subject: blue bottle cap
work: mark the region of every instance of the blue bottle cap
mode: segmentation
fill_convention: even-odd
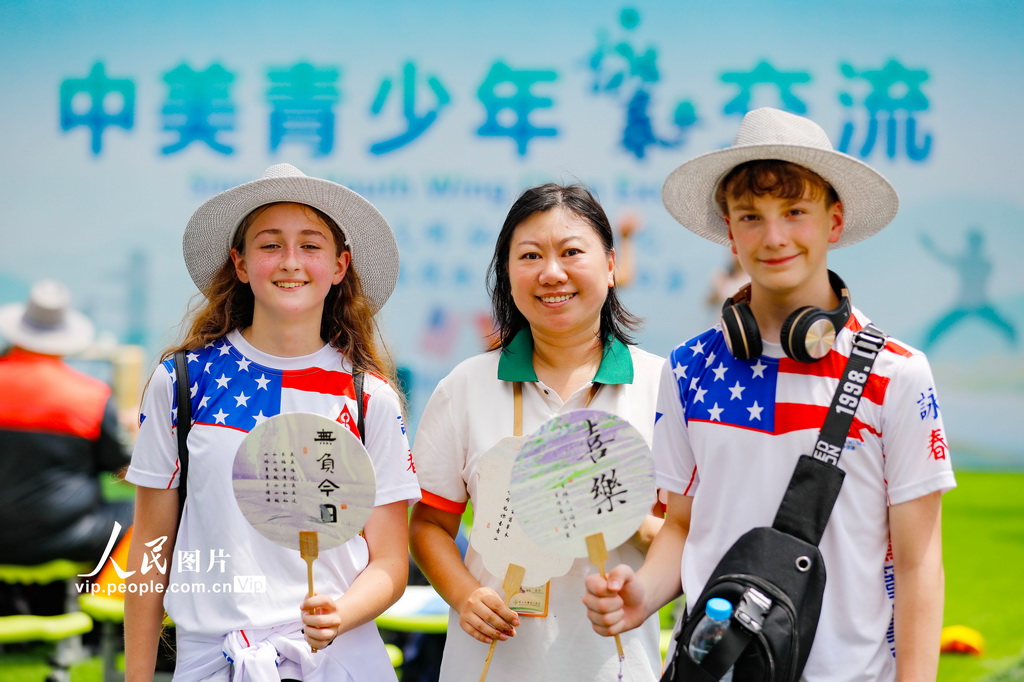
[[[733,606],[728,600],[721,598],[711,598],[706,605],[706,614],[711,618],[715,620],[727,620],[731,615],[733,610]]]

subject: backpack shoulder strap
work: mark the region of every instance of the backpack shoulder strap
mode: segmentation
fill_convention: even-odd
[[[179,500],[179,512],[178,517],[180,522],[187,493],[188,469],[188,461],[189,457],[187,440],[191,425],[191,406],[190,383],[185,350],[174,353],[174,361],[177,384],[177,401],[178,405],[177,420],[177,433],[178,455],[180,467],[178,492]]]
[[[363,394],[364,372],[358,371],[353,373],[353,381],[355,389],[355,395],[357,406],[357,428],[361,442],[365,445],[365,435],[364,428],[365,424],[363,404]]]

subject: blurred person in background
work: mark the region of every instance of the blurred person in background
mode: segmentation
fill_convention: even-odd
[[[65,285],[53,280],[40,280],[33,285],[27,302],[0,307],[0,334],[11,346],[0,359],[0,563],[34,565],[61,558],[91,564],[100,560],[118,522],[121,535],[132,523],[132,502],[107,502],[102,495],[100,473],[121,471],[130,459],[119,437],[120,428],[111,387],[70,367],[62,357],[82,352],[93,342],[94,326],[84,315],[70,308],[70,293]],[[36,586],[43,591],[50,587],[56,593],[51,597],[8,586],[0,603],[0,612],[39,612],[63,608],[63,586]]]

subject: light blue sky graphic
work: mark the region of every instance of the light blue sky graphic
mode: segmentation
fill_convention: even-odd
[[[76,303],[118,339],[142,334],[151,358],[170,341],[194,291],[180,256],[181,230],[195,207],[218,190],[258,177],[266,166],[286,160],[306,172],[348,184],[372,200],[392,223],[402,250],[402,281],[385,311],[385,332],[399,361],[414,371],[412,423],[435,382],[460,360],[482,347],[473,320],[488,307],[482,279],[495,233],[520,188],[543,180],[583,181],[596,188],[613,222],[634,211],[643,223],[637,240],[639,280],[622,293],[628,305],[647,320],[640,343],[660,355],[714,319],[702,303],[711,271],[726,261],[725,249],[695,237],[673,222],[660,203],[660,186],[670,170],[692,156],[729,144],[740,118],[722,111],[739,92],[723,73],[748,73],[763,61],[778,71],[809,76],[790,90],[838,144],[845,124],[853,122],[864,136],[866,81],[844,77],[842,64],[864,72],[893,62],[928,74],[920,89],[929,104],[915,116],[919,134],[932,137],[927,159],[887,158],[882,141],[866,159],[893,182],[901,196],[901,211],[891,226],[873,240],[834,253],[832,262],[852,288],[854,301],[891,333],[914,345],[923,344],[928,327],[955,303],[958,277],[921,246],[922,232],[947,252],[962,248],[967,229],[980,229],[993,267],[987,293],[993,306],[1024,334],[1020,173],[1024,144],[1017,119],[1024,108],[1022,4],[1010,1],[668,2],[239,2],[12,2],[0,3],[0,88],[4,103],[0,116],[3,249],[0,253],[0,302],[19,300],[38,276],[58,277],[73,287]],[[950,332],[931,352],[953,451],[985,452],[978,463],[1024,462],[1024,451],[1007,423],[986,417],[1024,408],[1024,356],[987,324],[972,318]],[[268,70],[304,62],[338,71],[333,150],[322,157],[293,142],[270,152]],[[160,153],[176,139],[162,112],[170,92],[163,75],[183,64],[200,72],[217,63],[232,74],[233,127],[217,134],[235,149],[227,156],[198,141],[173,154]],[[133,127],[104,129],[101,154],[93,155],[87,127],[61,128],[59,91],[65,79],[84,78],[98,61],[111,78],[130,79],[136,89]],[[481,87],[496,62],[521,71],[554,71],[556,79],[529,86],[532,94],[552,101],[528,114],[533,126],[557,128],[557,136],[531,138],[521,156],[513,138],[477,135],[488,114]],[[403,130],[401,76],[406,63],[416,65],[415,105],[421,113],[438,104],[426,81],[434,76],[450,97],[428,129],[412,142],[385,155],[370,154],[370,145]],[[628,45],[657,68],[655,81],[627,74],[619,91],[593,94],[593,58],[600,45]],[[641,159],[620,144],[632,96],[642,88],[650,100],[644,112],[655,135],[673,144],[647,146]],[[779,89],[763,84],[752,89],[750,106],[780,106]],[[692,104],[697,123],[680,129],[672,118],[680,103]],[[376,117],[370,110],[386,78],[393,88]],[[606,74],[627,64],[611,50],[605,53]],[[635,10],[635,28],[621,23],[623,9]],[[504,109],[496,120],[509,125],[516,114]],[[897,100],[907,92],[897,83],[888,94]],[[495,96],[515,91],[507,82]]]

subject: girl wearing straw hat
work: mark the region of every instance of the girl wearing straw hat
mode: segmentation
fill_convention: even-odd
[[[691,603],[697,599],[722,556],[747,530],[771,525],[799,457],[812,453],[858,332],[871,321],[852,305],[844,282],[827,267],[828,250],[859,242],[884,228],[897,213],[898,197],[887,180],[863,162],[833,150],[824,130],[807,119],[771,108],[748,112],[731,147],[699,156],[670,173],[662,191],[666,208],[688,230],[732,249],[752,281],[724,304],[721,323],[674,349],[663,369],[653,447],[659,487],[668,491],[668,516],[640,571],[623,566],[610,571],[607,581],[591,575],[585,600],[596,631],[608,635],[628,629],[683,590]],[[955,486],[931,371],[925,355],[890,337],[877,354],[853,423],[837,461],[846,476],[819,545],[828,574],[816,632],[799,680],[826,681],[935,679],[942,617],[941,494]],[[761,679],[749,676],[751,646],[735,666],[735,679]]]
[[[370,203],[342,185],[306,176],[287,163],[270,167],[261,179],[225,191],[200,206],[186,226],[183,243],[186,266],[204,298],[186,321],[186,339],[164,354],[143,399],[140,433],[126,479],[138,486],[134,535],[125,619],[127,679],[151,679],[164,606],[177,629],[176,680],[380,680],[396,678],[373,620],[402,595],[407,577],[407,505],[420,497],[402,419],[400,398],[384,378],[392,373],[376,331],[374,317],[393,291],[398,271],[398,248],[388,223]],[[234,500],[231,475],[233,457],[246,433],[268,416],[297,411],[324,414],[357,431],[355,415],[362,411],[365,421],[363,438],[376,472],[377,490],[374,509],[361,535],[319,555],[316,595],[306,599],[305,566],[296,552],[269,542],[248,525]],[[179,524],[176,428],[176,378],[171,357],[176,350],[187,350],[193,425],[189,433],[189,490]],[[247,576],[264,576],[266,592],[243,593],[215,589]],[[365,372],[363,405],[356,405],[352,375]]]

